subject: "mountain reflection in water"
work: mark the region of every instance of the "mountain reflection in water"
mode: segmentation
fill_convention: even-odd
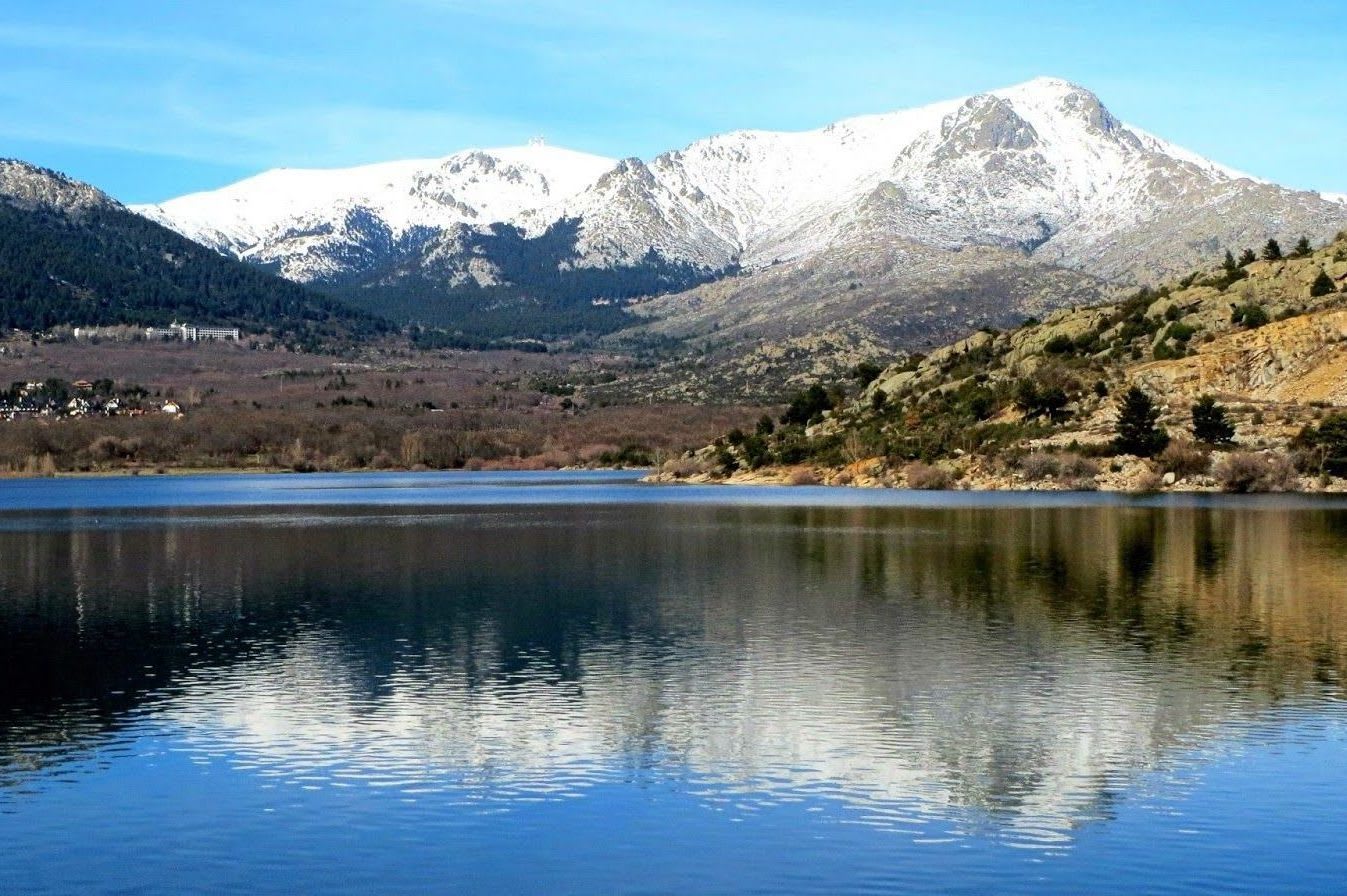
[[[1113,507],[993,509],[557,506],[463,511],[210,511],[46,516],[0,534],[0,805],[64,775],[133,728],[169,729],[192,756],[300,787],[382,786],[467,807],[579,796],[604,783],[662,779],[737,812],[808,797],[849,805],[865,823],[918,833],[931,818],[1032,846],[1069,842],[1081,825],[1109,818],[1118,794],[1172,756],[1218,744],[1223,731],[1340,700],[1347,639],[1347,511]]]

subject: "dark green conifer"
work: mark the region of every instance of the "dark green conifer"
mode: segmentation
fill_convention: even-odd
[[[1144,391],[1134,386],[1123,395],[1117,422],[1117,433],[1114,444],[1119,453],[1136,455],[1140,457],[1150,457],[1162,451],[1170,441],[1166,431],[1156,425],[1161,413],[1152,400]]]
[[[1233,441],[1234,427],[1230,424],[1224,408],[1210,395],[1202,395],[1191,407],[1192,429],[1195,440],[1211,444],[1227,444]]]
[[[1336,285],[1330,276],[1321,268],[1316,278],[1311,285],[1310,290],[1311,297],[1320,297],[1331,294],[1336,291]]]

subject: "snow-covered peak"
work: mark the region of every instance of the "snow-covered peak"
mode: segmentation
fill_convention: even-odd
[[[418,226],[438,228],[464,223],[485,224],[511,220],[527,210],[567,196],[584,188],[613,166],[614,160],[534,142],[526,146],[467,150],[443,158],[387,162],[342,169],[273,169],[217,190],[192,194],[158,204],[134,209],[220,250],[242,255],[255,250],[259,243],[282,236],[297,222],[339,221],[356,208],[377,215],[396,236]]]
[[[799,132],[737,131],[697,141],[682,150],[664,153],[640,170],[629,166],[571,199],[546,208],[546,215],[579,217],[585,221],[582,251],[593,251],[598,263],[639,257],[652,247],[701,264],[736,262],[750,268],[820,252],[858,230],[879,227],[908,239],[953,247],[971,242],[1036,246],[1074,220],[1106,214],[1113,221],[1136,218],[1149,205],[1142,194],[1157,187],[1179,194],[1194,180],[1230,179],[1236,173],[1124,125],[1088,90],[1059,78],[1038,78],[1022,84],[908,110],[846,119],[816,130]],[[632,183],[620,191],[612,181],[625,178]]]
[[[754,269],[856,245],[900,241],[945,249],[994,244],[1108,277],[1132,271],[1169,249],[1160,235],[1168,216],[1184,216],[1193,245],[1249,229],[1226,220],[1236,206],[1262,230],[1293,206],[1312,223],[1334,217],[1343,198],[1291,194],[1121,122],[1091,91],[1063,79],[1042,76],[1020,84],[907,110],[849,118],[817,129],[797,132],[742,130],[709,137],[649,159],[616,160],[543,145],[465,151],[440,159],[393,162],[335,171],[272,170],[228,187],[138,209],[193,238],[238,256],[275,263],[296,280],[337,276],[352,257],[374,257],[387,245],[415,243],[428,233],[449,234],[457,228],[512,223],[535,235],[564,217],[580,220],[577,249],[581,265],[639,264],[650,252],[712,270],[733,265]],[[1148,233],[1144,247],[1131,245],[1129,233]]]

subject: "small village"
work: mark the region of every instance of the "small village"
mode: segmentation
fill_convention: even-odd
[[[37,418],[68,418],[126,416],[142,416],[153,413],[180,416],[183,412],[182,405],[171,399],[162,401],[151,396],[142,386],[118,387],[109,379],[67,381],[55,378],[42,381],[16,382],[0,393],[0,420],[9,421]]]
[[[157,414],[179,417],[185,412],[183,406],[170,395],[162,398],[137,385],[118,388],[111,379],[81,379],[71,382],[56,377],[39,381],[15,381],[8,389],[0,390],[0,421],[40,418],[50,419],[123,416],[134,417]],[[169,327],[73,327],[67,332],[54,332],[50,335],[84,341],[96,340],[121,341],[132,339],[154,341],[176,341],[191,343],[222,341],[237,342],[242,338],[241,329],[234,327],[202,326],[174,321]]]

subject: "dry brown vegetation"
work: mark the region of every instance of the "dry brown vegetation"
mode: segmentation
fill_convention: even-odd
[[[324,470],[404,468],[495,468],[538,469],[578,465],[640,465],[655,463],[762,415],[762,407],[590,403],[585,385],[620,370],[621,360],[510,353],[371,351],[354,358],[251,350],[238,345],[119,344],[37,344],[12,339],[0,356],[0,382],[111,377],[120,387],[133,384],[147,388],[151,406],[172,399],[185,409],[178,418],[154,410],[144,416],[0,421],[0,471],[29,475],[118,469],[209,468]]]
[[[917,461],[908,464],[905,470],[906,481],[909,488],[919,490],[947,490],[953,486],[953,476],[947,469]]]
[[[1232,452],[1221,457],[1212,468],[1213,475],[1224,491],[1235,493],[1274,492],[1295,491],[1299,489],[1299,477],[1291,459],[1284,454],[1249,452]]]
[[[1156,458],[1160,470],[1165,473],[1172,473],[1179,479],[1206,474],[1212,463],[1210,453],[1186,439],[1178,438],[1172,440]]]

